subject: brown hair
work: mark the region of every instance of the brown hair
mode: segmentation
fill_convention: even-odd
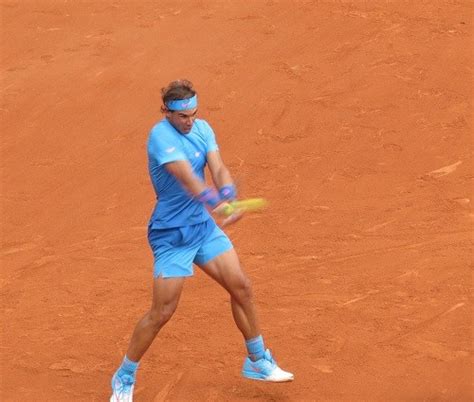
[[[190,98],[194,96],[196,92],[193,88],[193,84],[188,80],[184,79],[180,79],[171,82],[167,87],[161,89],[163,105],[161,106],[161,110],[163,113],[167,111],[166,103],[170,101]]]

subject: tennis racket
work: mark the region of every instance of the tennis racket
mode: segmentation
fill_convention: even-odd
[[[229,216],[236,212],[248,212],[259,211],[265,208],[268,204],[266,200],[262,198],[250,198],[248,199],[238,200],[230,202],[223,207],[222,214],[225,216]]]

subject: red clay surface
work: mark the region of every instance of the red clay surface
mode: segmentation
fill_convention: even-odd
[[[239,376],[245,346],[232,321],[226,293],[200,272],[187,282],[179,310],[141,362],[135,401],[256,401],[377,400],[472,401],[472,191],[472,1],[292,1],[288,0],[224,1],[1,1],[2,60],[1,65],[2,158],[1,401],[108,401],[110,377],[125,352],[134,324],[150,305],[152,257],[146,241],[146,224],[155,200],[147,174],[145,145],[150,127],[160,118],[160,88],[174,78],[189,77],[200,91],[200,114],[214,126],[225,161],[238,179],[242,196],[265,196],[271,204],[265,213],[248,216],[228,231],[253,282],[265,337],[281,365],[296,374],[294,383],[274,385],[245,380]]]

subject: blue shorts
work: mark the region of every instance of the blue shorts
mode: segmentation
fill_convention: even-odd
[[[195,225],[174,228],[162,229],[153,228],[153,226],[149,224],[148,233],[148,240],[154,256],[154,269],[153,273],[155,278],[161,276],[165,278],[172,277],[184,277],[193,275],[193,263],[200,265],[205,264],[224,252],[233,248],[231,241],[227,236],[216,224],[212,218],[206,221]]]

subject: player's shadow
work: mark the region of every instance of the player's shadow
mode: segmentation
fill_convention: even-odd
[[[277,389],[280,387],[285,387],[285,383],[279,384],[258,382],[260,383],[248,385],[244,387],[240,386],[236,391],[234,391],[232,396],[238,400],[247,401],[255,400],[269,402],[278,402],[289,401],[290,399],[287,394],[283,389]]]

